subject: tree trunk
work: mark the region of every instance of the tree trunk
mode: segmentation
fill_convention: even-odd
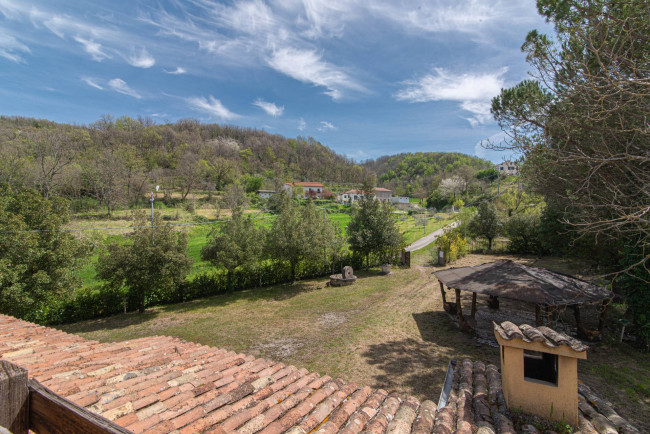
[[[229,292],[233,290],[232,279],[232,272],[231,270],[227,270],[227,289]]]
[[[366,268],[368,271],[369,267],[369,253],[367,253],[366,256]]]
[[[488,238],[488,250],[491,251],[492,249],[492,244],[493,238]]]
[[[139,301],[138,299],[138,303],[139,313],[141,314],[145,312],[145,296],[144,291],[140,291],[138,295]]]
[[[295,283],[296,279],[296,274],[295,272],[296,264],[295,262],[291,262],[291,278],[292,284]]]

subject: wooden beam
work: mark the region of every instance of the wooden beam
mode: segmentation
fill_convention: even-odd
[[[69,401],[53,392],[32,378],[29,382],[30,402],[30,428],[36,433],[74,433],[103,434],[107,433],[120,434],[126,434],[131,432],[109,420]]]
[[[474,292],[472,296],[471,314],[471,318],[474,319],[475,319],[475,317],[477,309],[477,293]]]
[[[600,312],[599,313],[598,331],[602,333],[604,326],[606,318],[607,312],[608,307],[612,300],[610,299],[605,299],[607,300],[603,300]]]
[[[441,281],[439,281],[441,295],[442,297],[442,299],[443,307],[446,303],[446,295],[443,282]]]
[[[27,370],[6,360],[0,360],[0,426],[5,428],[15,434],[23,434],[29,432],[29,403],[28,374]]]
[[[535,315],[536,327],[538,327],[543,325],[543,321],[540,304],[535,304]]]
[[[455,289],[456,299],[456,306],[459,323],[459,328],[464,331],[470,331],[471,329],[467,323],[463,315],[462,310],[460,291],[459,289]]]

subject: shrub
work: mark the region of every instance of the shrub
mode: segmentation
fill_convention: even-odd
[[[467,241],[460,231],[455,229],[445,233],[436,240],[436,246],[440,247],[444,251],[447,262],[452,262],[466,255],[468,251]]]
[[[539,254],[541,250],[539,235],[540,218],[536,215],[520,215],[511,216],[507,221],[506,226],[506,230],[509,240],[508,249],[515,253],[524,253]]]

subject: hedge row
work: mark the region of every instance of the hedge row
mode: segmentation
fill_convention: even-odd
[[[42,324],[60,324],[104,317],[123,312],[125,298],[128,311],[137,310],[137,298],[126,290],[97,285],[98,286],[83,288],[75,293],[54,299],[25,319]],[[181,302],[221,294],[228,293],[225,270],[216,269],[193,277],[172,291],[166,292],[155,291],[146,298],[147,307]],[[233,275],[233,291],[263,287],[291,282],[290,266],[285,263],[267,262],[254,269],[237,269]],[[362,268],[365,264],[365,257],[350,254],[341,261],[334,263],[303,263],[298,266],[296,272],[297,280],[327,276],[334,273],[339,273],[343,265],[349,265],[356,269]],[[378,265],[378,258],[372,258],[371,265]]]

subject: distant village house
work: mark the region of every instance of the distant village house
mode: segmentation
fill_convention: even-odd
[[[519,175],[518,167],[518,163],[510,161],[506,161],[504,162],[499,164],[495,166],[496,170],[500,173],[499,174],[508,176],[513,175]]]
[[[272,195],[276,194],[276,191],[274,190],[259,190],[257,191],[260,197],[260,198],[267,199],[271,197]]]
[[[338,201],[342,203],[353,203],[359,200],[364,197],[364,191],[357,189],[352,189],[338,195]],[[388,202],[392,201],[392,191],[385,188],[377,187],[373,188],[373,192],[375,200],[379,200],[384,202]]]
[[[285,183],[283,187],[292,197],[293,193],[295,187],[301,187],[303,190],[303,198],[322,198],[324,191],[324,187],[322,183],[316,182],[296,182],[292,183]]]

